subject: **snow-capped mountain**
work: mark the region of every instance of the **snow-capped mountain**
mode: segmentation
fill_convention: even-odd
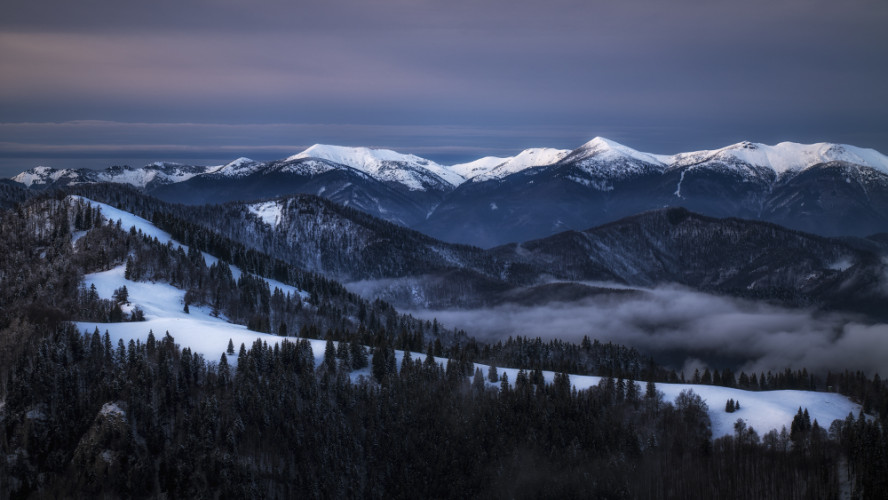
[[[718,149],[664,155],[642,152],[599,136],[573,150],[530,148],[510,157],[486,157],[448,167],[418,156],[385,149],[315,145],[282,161],[256,162],[243,157],[227,164],[207,167],[157,163],[140,168],[112,167],[101,171],[34,168],[12,179],[33,189],[84,183],[109,182],[130,184],[165,200],[193,204],[259,199],[297,193],[314,194],[448,241],[490,246],[549,235],[568,229],[583,229],[647,210],[668,206],[682,206],[706,215],[759,219],[825,235],[864,235],[888,231],[888,157],[874,150],[826,142],[808,145],[786,142],[773,145],[743,142]]]
[[[163,162],[156,162],[141,168],[134,168],[127,166],[113,166],[101,171],[86,169],[56,169],[49,167],[39,166],[16,175],[12,180],[33,188],[49,187],[75,184],[105,182],[128,184],[141,189],[149,189],[163,185],[183,182],[213,169],[214,167],[195,166]]]
[[[373,149],[362,147],[346,147],[316,144],[302,152],[287,158],[287,160],[294,160],[306,158],[319,158],[362,171],[381,181],[404,186],[411,191],[440,190],[448,190],[466,180],[458,173],[434,162],[411,154],[402,154],[388,149]]]
[[[470,182],[481,182],[494,179],[500,179],[512,174],[531,168],[552,165],[558,162],[572,151],[549,148],[531,148],[523,151],[516,156],[503,158],[490,156],[466,163],[453,165],[449,169],[458,173]]]
[[[797,173],[819,164],[834,162],[844,162],[869,167],[888,175],[888,158],[875,150],[846,145],[827,143],[820,143],[808,145],[790,142],[783,142],[772,146],[744,141],[720,149],[681,153],[668,157],[661,157],[669,164],[669,168],[679,168],[716,163],[736,167],[744,165],[759,167],[766,167],[778,175]]]
[[[790,227],[827,235],[865,235],[888,231],[888,157],[870,149],[828,143],[805,145],[785,142],[772,146],[745,142],[714,150],[669,155],[644,153],[599,136],[567,154],[555,164],[524,170],[499,178],[485,180],[482,174],[456,188],[417,228],[443,240],[490,246],[594,226],[644,211],[666,206],[682,206],[706,215],[767,220]]]
[[[624,178],[653,171],[661,171],[666,168],[668,157],[640,152],[610,140],[601,137],[597,137],[569,153],[562,161],[566,164],[573,164],[586,174],[597,177],[613,179]]]
[[[231,177],[244,177],[252,174],[258,171],[264,164],[257,162],[245,157],[241,157],[227,164],[217,167],[212,167],[207,170],[206,174],[211,175]]]

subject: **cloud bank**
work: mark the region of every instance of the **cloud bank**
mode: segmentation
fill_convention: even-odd
[[[632,346],[662,362],[666,362],[679,369],[706,364],[719,367],[729,364],[749,372],[805,368],[816,371],[861,370],[871,375],[888,373],[888,324],[864,324],[860,319],[840,314],[818,313],[801,309],[790,309],[676,288],[658,288],[630,298],[594,298],[572,303],[555,303],[537,307],[525,307],[510,305],[474,310],[410,311],[415,317],[436,318],[446,326],[459,328],[480,339],[494,341],[518,335],[579,342],[583,336]]]

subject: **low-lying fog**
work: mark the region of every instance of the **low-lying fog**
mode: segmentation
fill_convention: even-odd
[[[570,303],[554,303],[531,307],[508,305],[472,310],[414,310],[406,312],[425,319],[436,318],[446,326],[462,329],[479,340],[494,341],[517,335],[578,342],[586,335],[593,339],[618,343],[634,347],[658,361],[691,374],[694,368],[708,364],[717,368],[730,367],[756,372],[789,368],[815,370],[861,370],[869,374],[888,374],[888,324],[869,325],[857,318],[837,313],[815,313],[809,310],[791,309],[671,287],[660,287],[637,295],[596,297]]]

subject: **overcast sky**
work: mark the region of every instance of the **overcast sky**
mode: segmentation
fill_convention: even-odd
[[[533,146],[572,148],[600,135],[648,152],[665,153],[719,147],[739,141],[843,142],[888,151],[888,4],[885,0],[766,0],[576,1],[554,0],[319,0],[315,1],[155,0],[141,2],[6,0],[0,18],[0,175],[5,176],[36,165],[105,167],[113,163],[141,164],[155,160],[206,162],[226,161],[242,155],[260,159],[282,158],[316,142],[387,147],[447,162],[489,155],[508,155]]]

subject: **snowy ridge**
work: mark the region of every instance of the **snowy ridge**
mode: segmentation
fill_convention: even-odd
[[[758,143],[742,142],[719,149],[682,153],[669,157],[670,168],[675,168],[716,161],[731,163],[739,163],[770,168],[777,174],[800,171],[818,164],[833,161],[841,161],[869,167],[888,175],[888,157],[875,150],[846,145],[827,143],[820,143],[808,145],[790,142],[782,142],[773,146]]]
[[[606,162],[626,158],[640,162],[656,165],[665,165],[667,157],[638,151],[608,139],[601,137],[596,137],[571,153],[571,159],[579,160],[589,158],[593,158],[598,161]]]
[[[379,180],[401,183],[411,190],[425,190],[438,184],[454,187],[465,181],[462,176],[444,166],[412,154],[402,154],[388,149],[373,149],[362,147],[349,147],[315,144],[301,153],[288,157],[287,161],[305,158],[317,158],[348,166],[366,173]]]
[[[564,158],[562,163],[575,165],[579,170],[582,177],[574,175],[567,178],[579,183],[592,186],[599,190],[612,190],[612,185],[582,178],[588,176],[599,179],[621,179],[652,172],[663,172],[667,166],[662,155],[656,155],[640,152],[610,140],[601,137],[597,137],[572,152]]]
[[[256,162],[248,158],[242,157],[222,166],[212,167],[208,170],[208,173],[221,176],[230,177],[243,177],[254,173],[265,165],[262,163]]]
[[[143,168],[122,167],[114,166],[101,171],[82,169],[77,170],[67,169],[58,170],[53,168],[40,166],[18,174],[11,179],[30,187],[36,185],[46,185],[56,183],[76,184],[102,182],[106,182],[131,185],[140,188],[144,188],[153,183],[167,184],[185,181],[205,172],[207,168],[156,162]]]
[[[534,167],[551,165],[557,163],[569,154],[571,150],[562,150],[550,148],[534,148],[527,149],[515,156],[507,159],[486,172],[482,172],[471,179],[472,183],[494,179],[500,179],[512,174],[520,172]]]
[[[280,172],[286,173],[290,173],[298,175],[311,176],[318,175],[336,169],[337,167],[329,162],[310,159],[303,159],[299,160],[293,160],[285,162],[279,169]]]
[[[20,173],[11,179],[28,187],[35,185],[40,185],[52,183],[67,177],[73,178],[78,176],[77,172],[69,169],[58,170],[50,167],[39,166]]]
[[[455,164],[448,168],[466,179],[470,179],[477,176],[488,172],[498,166],[510,160],[515,157],[502,157],[488,156],[467,163]]]
[[[469,180],[476,182],[502,178],[531,168],[556,164],[576,166],[569,178],[584,185],[612,187],[607,181],[676,169],[707,168],[737,171],[744,177],[753,176],[772,179],[778,176],[791,175],[825,162],[839,161],[870,168],[883,175],[888,175],[888,156],[872,149],[832,143],[805,144],[782,142],[773,146],[749,142],[742,142],[718,149],[664,155],[641,152],[603,137],[597,137],[573,150],[531,148],[510,157],[487,156],[470,162],[446,166],[412,154],[404,154],[391,150],[316,144],[281,162],[257,162],[243,157],[224,165],[205,167],[156,162],[141,168],[111,167],[102,171],[61,169],[39,166],[16,175],[11,179],[28,187],[45,185],[108,182],[128,184],[144,189],[152,186],[182,182],[201,175],[240,178],[259,173],[281,172],[307,176],[318,175],[335,169],[348,167],[379,181],[399,184],[412,191],[449,190]]]

